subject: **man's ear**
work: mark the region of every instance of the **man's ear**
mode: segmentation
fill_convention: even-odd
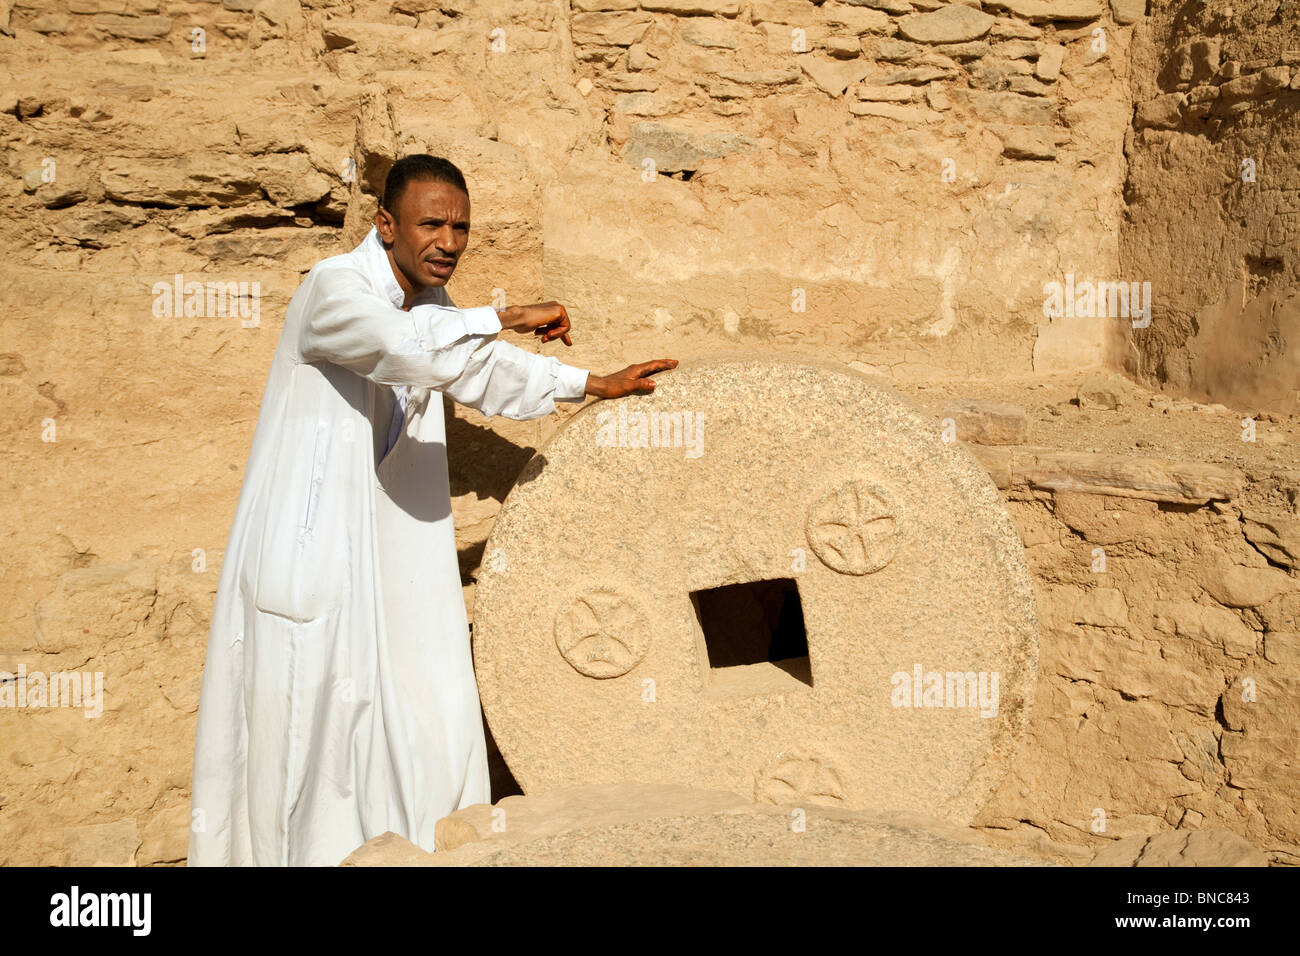
[[[385,245],[392,244],[395,238],[395,230],[396,220],[388,211],[381,206],[376,213],[374,221],[378,234]]]

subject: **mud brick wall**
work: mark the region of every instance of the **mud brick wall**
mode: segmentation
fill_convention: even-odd
[[[1300,175],[1295,162],[1300,138],[1300,15],[1292,4],[1260,2],[1189,6],[1157,0],[1146,23],[1136,28],[1132,45],[1135,113],[1124,143],[1130,166],[1124,192],[1129,214],[1121,236],[1121,271],[1151,280],[1164,309],[1151,328],[1132,333],[1125,364],[1147,380],[1194,397],[1294,412],[1300,407],[1300,300],[1297,296],[1297,243],[1300,239]]]

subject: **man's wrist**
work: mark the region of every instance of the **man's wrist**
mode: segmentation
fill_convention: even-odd
[[[465,330],[472,334],[489,336],[498,334],[504,328],[501,324],[499,315],[493,307],[482,306],[457,310],[461,313],[464,323]]]
[[[586,382],[585,395],[604,398],[604,377],[589,372]]]

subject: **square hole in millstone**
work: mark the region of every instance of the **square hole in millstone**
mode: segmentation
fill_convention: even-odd
[[[699,622],[702,639],[701,663],[706,666],[708,690],[728,696],[806,690],[813,685],[801,600],[795,580],[781,577],[694,591],[690,595]]]

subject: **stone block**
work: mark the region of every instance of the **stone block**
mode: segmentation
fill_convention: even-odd
[[[822,91],[833,97],[840,97],[850,85],[863,79],[872,70],[872,65],[863,59],[846,62],[836,62],[818,59],[811,56],[801,56],[798,61],[800,66],[804,71]]]
[[[111,36],[141,41],[161,38],[170,33],[172,26],[172,19],[161,16],[131,16],[105,13],[95,16],[92,22],[95,28]]]
[[[1051,160],[1057,157],[1057,149],[1054,133],[1050,130],[1031,127],[990,124],[990,129],[1002,142],[1002,155],[1010,159],[1023,160]]]
[[[1147,0],[1109,0],[1112,16],[1119,25],[1127,25],[1135,23],[1145,17]]]
[[[943,417],[953,419],[958,440],[987,445],[1016,445],[1028,443],[1028,417],[1025,409],[1011,403],[971,399],[964,399],[952,403],[943,411]]]
[[[1204,830],[1194,831],[1178,830],[1149,836],[1141,835],[1124,838],[1100,850],[1088,865],[1115,867],[1149,867],[1188,866],[1211,867],[1269,866],[1269,860],[1264,853],[1236,834],[1221,830]]]
[[[820,7],[823,22],[834,32],[860,36],[869,33],[882,34],[892,32],[894,23],[886,13],[872,9],[833,2],[829,2]]]
[[[643,10],[668,13],[680,16],[711,16],[736,17],[739,12],[739,0],[641,0],[640,5]]]
[[[641,39],[654,20],[646,13],[627,11],[578,13],[573,16],[571,28],[574,42],[580,44],[627,47]]]
[[[898,28],[900,35],[909,40],[921,43],[933,44],[960,43],[979,39],[987,34],[992,26],[995,18],[971,7],[959,4],[951,4],[933,12],[909,15],[899,19]]]
[[[1102,12],[1101,0],[990,0],[988,6],[994,9],[1006,10],[1023,19],[1035,22],[1060,21],[1082,21],[1098,19]]]
[[[1110,373],[1095,373],[1086,376],[1079,386],[1076,396],[1079,407],[1087,409],[1102,410],[1116,410],[1131,400],[1132,386],[1123,376]]]
[[[1041,80],[1048,82],[1054,82],[1059,76],[1065,53],[1065,47],[1059,44],[1046,44],[1037,60],[1035,68],[1035,75]]]
[[[1013,482],[1043,489],[1138,498],[1187,504],[1204,504],[1212,500],[1231,500],[1240,494],[1244,479],[1240,472],[1209,464],[1085,452],[1042,450],[1016,451],[1013,458]]]
[[[38,644],[42,652],[53,653],[75,650],[97,655],[135,636],[147,616],[157,594],[155,567],[148,561],[135,561],[124,564],[95,566],[69,571],[60,578],[54,592],[37,603],[35,612]]]
[[[1262,553],[1272,561],[1294,570],[1300,570],[1300,518],[1265,513],[1257,510],[1243,511],[1244,533],[1248,540]]]
[[[752,153],[758,147],[752,138],[734,131],[702,131],[648,122],[639,122],[631,126],[624,156],[627,162],[639,166],[645,158],[653,159],[658,171],[669,172],[697,169],[702,161],[735,153]]]
[[[858,101],[849,104],[850,112],[857,116],[874,116],[914,125],[937,122],[943,117],[940,113],[923,107],[906,106],[895,103],[885,102]]]
[[[681,38],[684,42],[703,47],[729,49],[735,49],[737,45],[737,28],[734,23],[720,19],[708,17],[692,17],[682,21]]]
[[[1226,606],[1241,608],[1253,608],[1267,603],[1280,594],[1300,588],[1300,582],[1278,569],[1270,567],[1250,567],[1233,563],[1224,556],[1203,572],[1200,582],[1213,599]]]
[[[76,867],[127,867],[136,865],[135,855],[141,843],[137,826],[134,820],[128,819],[110,823],[64,828],[60,835],[62,858],[57,865]]]

